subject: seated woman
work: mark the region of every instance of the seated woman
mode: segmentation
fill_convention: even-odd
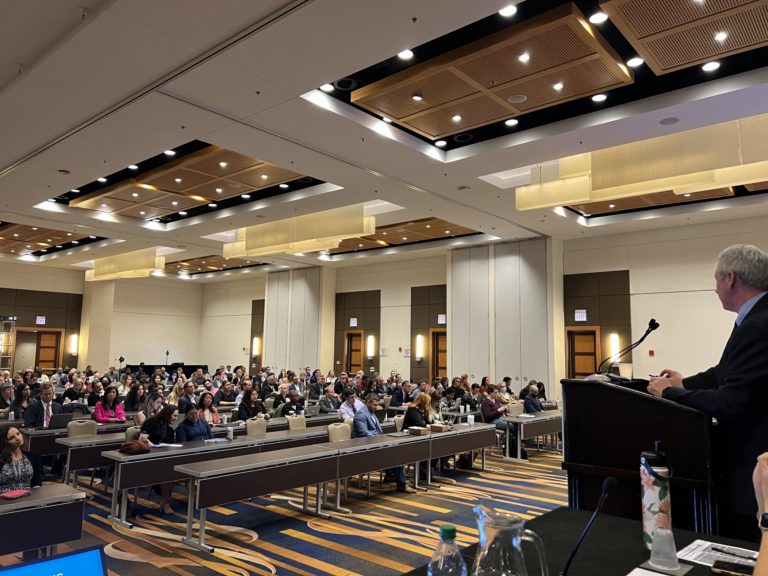
[[[14,398],[14,385],[10,382],[4,382],[0,388],[0,413],[9,413],[11,410],[11,404]]]
[[[150,443],[154,444],[167,443],[174,443],[176,440],[174,428],[178,415],[177,407],[173,405],[166,405],[157,413],[145,420],[141,427],[141,432],[147,436]],[[163,483],[160,487],[161,498],[160,505],[162,512],[166,514],[174,513],[170,505],[173,483]]]
[[[213,395],[209,392],[206,391],[201,394],[198,404],[198,408],[200,412],[199,417],[211,425],[216,425],[220,423],[221,419],[217,408],[213,402]]]
[[[269,417],[266,407],[261,401],[253,388],[247,390],[243,393],[243,397],[238,407],[237,416],[237,420],[246,420],[255,417]]]
[[[173,405],[178,405],[179,400],[184,394],[184,388],[186,380],[182,378],[178,378],[167,398],[167,403]]]
[[[117,387],[118,393],[122,395],[126,395],[131,388],[136,382],[134,378],[131,374],[124,374],[123,379]],[[111,385],[111,381],[109,384],[105,385],[105,387]]]
[[[140,383],[137,383],[132,386],[128,392],[124,402],[124,408],[126,411],[135,412],[141,409],[144,405],[146,401],[146,395],[144,385]]]
[[[412,426],[417,426],[422,427],[427,426],[430,422],[430,415],[429,413],[431,401],[430,396],[425,393],[419,393],[411,403],[406,411],[402,429],[405,430]]]
[[[63,404],[75,402],[78,403],[86,404],[88,395],[84,381],[80,378],[75,378],[71,387],[65,390],[61,398]]]
[[[15,391],[15,397],[11,405],[11,410],[14,414],[14,418],[18,420],[23,420],[25,411],[33,404],[36,402],[31,396],[31,390],[30,385],[21,383],[22,384],[17,385]]]
[[[159,412],[163,405],[163,398],[159,392],[151,392],[148,396],[141,410],[138,411],[134,417],[134,421],[135,425],[141,426],[146,420]]]
[[[188,442],[211,439],[212,435],[211,429],[207,422],[200,417],[199,410],[196,404],[190,403],[186,405],[185,419],[176,427],[176,437],[178,442]]]
[[[22,450],[24,439],[19,429],[11,425],[0,426],[0,494],[13,490],[37,488],[41,485],[41,471],[38,466],[33,466],[32,461]]]
[[[94,419],[99,423],[120,423],[125,422],[126,418],[124,410],[118,398],[118,390],[117,386],[109,386],[100,401],[96,403],[94,411]]]

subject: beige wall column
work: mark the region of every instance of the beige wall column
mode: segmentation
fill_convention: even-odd
[[[324,267],[320,269],[320,297],[319,354],[319,362],[318,367],[325,373],[332,369],[337,370],[333,365],[334,353],[334,336],[336,301],[336,268]]]
[[[96,369],[104,369],[110,365],[110,349],[114,308],[115,281],[101,281],[99,282],[86,282],[84,287],[80,335],[78,349],[78,368],[83,368],[90,364]]]

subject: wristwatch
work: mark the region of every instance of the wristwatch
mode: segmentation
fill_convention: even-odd
[[[760,516],[759,521],[759,525],[760,529],[764,531],[768,531],[768,513],[764,513]]]

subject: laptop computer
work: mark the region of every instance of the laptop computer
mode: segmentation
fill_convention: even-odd
[[[305,410],[305,415],[308,416],[315,416],[319,415],[320,408],[319,404],[315,404],[313,405],[307,406]]]
[[[70,413],[63,413],[59,414],[52,414],[49,424],[48,429],[61,429],[66,428],[68,423],[72,420],[74,414]]]

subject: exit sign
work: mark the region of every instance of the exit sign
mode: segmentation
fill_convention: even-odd
[[[575,310],[575,318],[574,318],[576,322],[586,322],[587,320],[587,311],[585,310]]]

